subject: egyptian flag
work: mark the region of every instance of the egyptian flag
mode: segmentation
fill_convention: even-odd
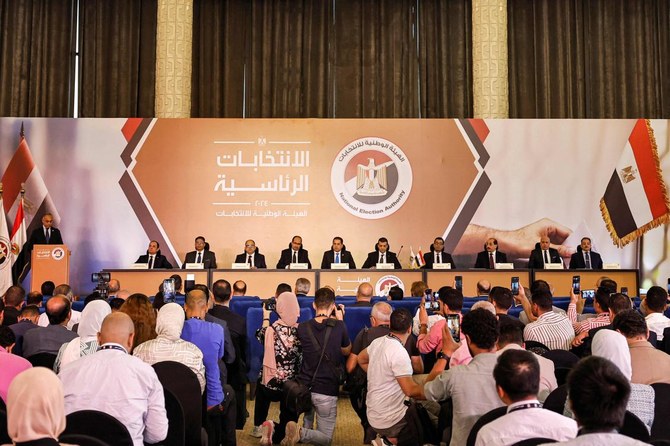
[[[11,237],[12,257],[11,261],[12,265],[12,274],[14,283],[20,283],[23,279],[29,268],[29,257],[30,253],[23,249],[27,239],[26,234],[26,228],[23,199],[19,199],[19,204],[13,226]]]
[[[12,251],[6,219],[3,211],[0,217],[0,295],[4,295],[7,289],[13,284],[12,275]],[[0,209],[3,202],[1,190],[0,192]]]
[[[410,246],[411,260],[411,262],[420,268],[421,267],[425,265],[425,262],[422,251],[420,246],[419,249],[418,254],[415,254],[413,250],[412,246]]]
[[[52,200],[40,172],[33,159],[26,139],[22,124],[18,147],[4,173],[2,178],[4,202],[4,210],[11,220],[13,215],[15,221],[21,199],[20,193],[23,182],[25,187],[24,207],[23,211],[28,233],[41,225],[41,216],[47,213],[51,213],[53,217],[53,225],[57,227],[60,221],[60,217]]]
[[[670,205],[666,186],[663,181],[656,144],[651,125],[647,120],[639,119],[632,131],[607,187],[604,195],[600,202],[600,207],[603,218],[614,242],[620,248],[633,241],[649,230],[670,221]]]

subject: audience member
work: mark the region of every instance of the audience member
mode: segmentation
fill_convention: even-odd
[[[37,322],[40,315],[38,306],[33,305],[27,305],[20,310],[18,323],[8,326],[13,332],[16,338],[16,343],[12,351],[15,354],[19,356],[23,356],[23,337],[27,331],[34,329],[38,327]]]
[[[524,325],[518,319],[507,316],[501,316],[499,320],[500,333],[497,344],[497,355],[508,350],[521,350],[525,348],[523,336]],[[538,398],[542,403],[550,393],[558,387],[558,384],[555,375],[555,367],[553,361],[533,353],[540,367],[540,372],[539,389],[537,393]]]
[[[496,309],[495,306],[491,302],[485,301],[481,300],[483,301],[478,301],[474,303],[470,309],[471,311],[477,309],[481,308],[486,310],[490,312],[492,314],[496,316],[500,316],[496,313]],[[504,314],[501,316],[505,316]]]
[[[428,433],[424,433],[425,438],[416,438],[417,433],[411,429],[417,423],[409,419],[411,413],[405,403],[406,397],[422,397],[422,387],[413,380],[412,376],[414,369],[407,348],[407,342],[411,335],[412,316],[408,310],[402,308],[392,312],[390,316],[390,326],[387,335],[377,337],[358,355],[357,364],[367,372],[366,416],[373,431],[382,437],[381,441],[377,439],[370,441],[374,445],[381,445],[388,441],[394,444],[422,444],[428,442],[423,439],[433,437]]]
[[[426,288],[427,289],[428,288],[426,283],[422,281],[416,281],[411,284],[410,292],[412,297],[416,297],[420,298],[424,296]]]
[[[214,316],[208,312],[206,312],[204,320],[207,322],[211,322],[221,326],[224,332],[224,354],[223,359],[219,361],[219,366],[221,377],[221,383],[225,385],[228,381],[228,373],[226,364],[232,364],[236,358],[236,353],[235,348],[230,331],[228,327],[228,323],[224,320]],[[213,300],[210,300],[210,291],[205,284],[196,284],[193,289],[202,291],[205,295],[208,310],[214,308]]]
[[[549,291],[543,290],[533,293],[532,305],[525,295],[525,291],[520,287],[519,296],[523,305],[525,310],[530,309],[527,313],[532,314],[536,317],[536,321],[528,323],[524,330],[524,340],[538,342],[546,346],[551,350],[558,349],[569,350],[575,335],[574,329],[569,319],[564,315],[552,311],[552,296]]]
[[[612,330],[602,330],[595,335],[592,344],[592,354],[610,360],[613,364],[617,366],[625,378],[630,382],[632,375],[632,367],[630,351],[624,336],[617,332]],[[654,420],[655,396],[655,392],[651,385],[632,383],[630,397],[627,404],[627,410],[631,412],[635,415],[646,425],[650,432]]]
[[[59,445],[58,438],[66,428],[66,421],[64,407],[63,388],[55,373],[43,367],[37,367],[25,371],[19,374],[10,385],[7,400],[7,431],[14,445]]]
[[[302,361],[302,349],[297,335],[298,319],[300,310],[296,296],[290,292],[284,292],[277,298],[276,309],[279,319],[270,325],[271,311],[263,305],[263,319],[262,326],[256,332],[257,339],[264,347],[263,352],[263,365],[259,382],[257,386],[254,414],[254,429],[251,436],[261,437],[261,445],[269,445],[280,442],[284,437],[287,424],[291,421],[297,421],[299,415],[288,407],[282,393],[282,385],[288,380],[294,379],[297,375]],[[265,421],[272,401],[280,401],[279,423],[275,426],[272,421]]]
[[[345,324],[343,323],[344,307],[335,305],[335,296],[332,290],[325,288],[321,288],[315,293],[314,308],[317,315],[312,319],[298,325],[298,336],[303,352],[303,359],[298,377],[300,382],[309,382],[315,376],[311,392],[313,411],[300,429],[294,421],[287,423],[285,439],[281,443],[286,446],[294,446],[297,442],[321,445],[331,445],[337,414],[337,400],[339,393],[339,380],[337,374],[333,372],[341,361],[342,356],[347,356],[351,350],[351,345]],[[325,350],[324,357],[327,362],[324,367],[317,368],[322,346]],[[324,346],[326,332],[330,334]],[[314,421],[315,415],[317,429],[313,429]],[[336,318],[330,318],[334,311]],[[316,345],[313,340],[317,341]]]
[[[311,287],[311,283],[308,278],[301,277],[296,280],[294,290],[295,288],[295,293],[297,297],[305,297],[309,294]]]
[[[580,361],[568,376],[568,400],[580,429],[577,438],[559,444],[568,446],[595,445],[640,446],[647,444],[617,433],[622,426],[630,393],[630,385],[628,381],[614,364],[608,360],[597,356],[591,356]]]
[[[391,316],[393,309],[387,302],[378,302],[371,308],[370,322],[371,328],[364,327],[358,334],[353,342],[351,351],[346,362],[346,368],[349,375],[348,382],[360,383],[349,389],[349,396],[352,407],[359,417],[364,431],[364,439],[363,443],[368,444],[374,439],[375,434],[368,421],[366,413],[365,388],[365,383],[367,379],[366,372],[358,364],[358,355],[369,346],[372,341],[389,334]],[[410,359],[413,372],[418,374],[423,373],[423,362],[419,351],[416,345],[416,337],[411,333],[403,344]]]
[[[581,314],[584,306],[584,299],[579,295],[574,293],[571,287],[570,300],[567,313],[573,326],[576,336],[578,342],[588,336],[588,331],[594,328],[605,326],[610,324],[609,311],[609,306],[610,294],[608,289],[601,286],[596,291],[593,306],[597,316],[585,319],[579,322],[577,318],[577,312]]]
[[[13,379],[20,373],[32,367],[29,361],[12,353],[16,340],[13,332],[8,327],[0,326],[0,399],[7,403],[7,391]]]
[[[433,310],[427,311],[428,315],[428,318],[426,330],[427,334],[431,330],[434,324],[445,319],[438,307],[438,310]],[[414,335],[417,336],[420,334],[419,308],[417,308],[413,320],[413,328],[412,330]],[[439,299],[439,291],[433,294],[436,303]],[[424,292],[420,297],[425,299],[425,289]],[[439,290],[445,290],[449,287],[443,287]],[[432,368],[432,362],[427,366]]]
[[[355,307],[372,307],[371,299],[374,293],[374,289],[371,284],[367,282],[363,282],[358,286],[356,294],[356,302],[350,306]]]
[[[8,288],[3,298],[4,304],[4,317],[2,323],[5,326],[9,326],[17,323],[20,310],[24,304],[26,294],[24,289],[19,285],[13,285]]]
[[[120,281],[116,279],[110,279],[107,290],[108,294],[108,299],[112,299],[116,297],[117,293],[121,290]]]
[[[463,304],[463,297],[462,292],[454,288],[444,286],[438,292],[438,303],[439,307],[437,311],[443,318],[433,324],[428,332],[428,316],[424,306],[420,304],[419,311],[419,334],[417,340],[417,346],[422,354],[432,353],[437,349],[441,347],[442,342],[443,328],[446,324],[446,318],[450,315],[461,315]]]
[[[245,282],[241,280],[238,280],[234,282],[233,287],[233,297],[236,296],[246,296],[247,290],[247,286]]]
[[[46,281],[44,282],[43,282],[40,288],[41,294],[45,297],[50,297],[54,295],[55,284],[51,281]]]
[[[143,446],[144,442],[156,443],[166,438],[168,430],[168,421],[165,406],[163,388],[153,368],[129,353],[134,344],[134,324],[130,316],[121,312],[108,315],[103,321],[98,338],[100,349],[95,353],[81,358],[64,366],[59,374],[64,389],[65,410],[67,414],[81,410],[96,410],[105,412],[114,417],[127,427],[135,446]]]
[[[484,279],[478,281],[476,286],[477,290],[477,297],[488,297],[489,294],[491,289],[491,285],[489,281]]]
[[[497,360],[495,351],[499,330],[497,318],[486,310],[478,309],[467,313],[463,318],[461,328],[473,359],[469,364],[456,366],[445,371],[449,358],[459,348],[459,344],[454,341],[446,324],[442,326],[442,343],[435,365],[427,378],[423,389],[427,400],[439,402],[451,398],[453,405],[453,419],[450,446],[464,445],[471,428],[480,416],[502,405],[497,393],[493,373]]]
[[[549,292],[553,299],[553,288],[545,281],[540,279],[532,282],[530,288],[523,287],[524,293],[528,298],[530,304],[532,303],[533,295],[542,292]],[[529,310],[527,314],[525,307],[524,310],[519,313],[519,320],[526,325],[531,322],[533,322],[538,318]],[[552,304],[552,311],[559,314],[566,315],[566,311]],[[523,304],[517,295],[514,300],[519,304]]]
[[[79,322],[81,316],[81,312],[71,309],[71,305],[76,297],[72,289],[69,285],[65,284],[61,284],[54,289],[53,296],[59,295],[63,296],[67,298],[70,304],[71,314],[68,322],[67,323],[67,329],[72,330],[73,326]],[[38,325],[42,327],[47,327],[50,323],[46,313],[42,313],[38,321]]]
[[[285,292],[287,292],[291,293],[292,291],[291,287],[289,284],[285,283],[281,283],[276,287],[275,296],[273,297],[278,298],[279,294],[280,295]]]
[[[235,354],[234,360],[227,367],[227,376],[228,382],[234,390],[236,394],[237,410],[237,416],[236,425],[237,429],[243,429],[246,419],[247,414],[246,407],[246,388],[247,382],[246,373],[247,369],[246,348],[247,344],[246,325],[246,318],[230,310],[229,306],[231,298],[231,287],[228,281],[221,279],[215,282],[212,286],[212,293],[214,297],[214,306],[209,310],[208,314],[226,322],[234,348]],[[224,338],[227,332],[224,329]]]
[[[571,440],[577,435],[578,427],[574,420],[559,414],[543,408],[537,396],[539,391],[540,373],[540,367],[535,354],[522,350],[513,349],[502,352],[493,371],[497,391],[500,398],[507,406],[507,414],[483,426],[477,435],[476,446],[502,446],[511,445],[523,440],[534,438],[549,438],[559,441]]]
[[[123,289],[119,291],[118,290],[116,297],[117,298],[125,301],[131,295],[130,291]]]
[[[514,302],[514,299],[510,289],[500,286],[496,286],[491,289],[489,295],[489,301],[494,305],[496,314],[503,315],[507,315]]]
[[[117,298],[110,300],[109,302],[112,312],[120,311],[121,308],[125,302],[125,300],[117,297]]]
[[[393,301],[402,300],[404,296],[403,289],[398,286],[394,286],[392,287],[391,287],[388,294],[389,298]]]
[[[26,332],[23,337],[23,354],[25,358],[29,358],[34,355],[40,353],[49,353],[56,355],[63,344],[69,342],[78,335],[66,328],[71,316],[70,301],[66,296],[60,295],[56,295],[47,301],[46,306],[46,314],[49,322],[49,326],[36,328]]]
[[[129,315],[135,327],[132,348],[131,346],[130,353],[138,345],[156,337],[156,314],[151,303],[146,295],[139,293],[135,293],[125,300],[119,311]]]
[[[651,384],[659,382],[670,384],[670,356],[664,352],[655,348],[647,341],[648,335],[648,329],[645,320],[641,314],[632,309],[618,313],[613,322],[613,328],[619,332],[626,338],[630,351],[632,367],[632,373],[631,382],[642,384]]]
[[[54,364],[54,370],[57,374],[62,367],[71,362],[75,361],[81,357],[95,353],[98,348],[98,337],[104,318],[111,313],[111,309],[108,303],[103,300],[95,300],[84,308],[77,333],[79,336],[68,343],[64,343],[60,348]]]
[[[44,297],[43,296],[40,292],[36,291],[31,291],[33,292],[28,293],[26,297],[26,305],[34,305],[38,307],[42,307]]]
[[[175,288],[175,296],[177,300],[184,299],[186,295],[182,292],[182,288],[183,284],[181,276],[178,274],[174,274],[169,277],[170,280],[171,278],[174,282]]]
[[[203,361],[203,354],[200,349],[190,342],[182,340],[181,335],[185,320],[185,313],[181,306],[175,303],[168,303],[162,307],[158,313],[156,321],[156,338],[145,342],[137,346],[132,355],[151,365],[164,361],[175,361],[185,365],[192,370],[200,383],[201,393],[205,391],[205,369]]]
[[[608,303],[610,324],[603,326],[595,327],[589,331],[589,335],[584,341],[585,345],[584,348],[584,355],[590,354],[590,345],[593,338],[597,332],[603,329],[613,329],[612,322],[616,316],[618,314],[623,311],[628,310],[632,308],[630,299],[625,295],[620,293],[616,293],[611,295]]]
[[[663,332],[665,328],[670,327],[670,319],[665,316],[664,313],[668,306],[668,292],[663,288],[658,286],[654,286],[648,289],[645,299],[641,301],[641,309],[645,315],[645,319],[649,329],[657,334],[657,341],[664,341]]]
[[[224,356],[224,331],[220,325],[204,320],[207,313],[207,299],[205,293],[199,289],[194,289],[187,294],[185,303],[186,319],[181,335],[182,339],[193,343],[202,351],[205,368],[207,417],[206,424],[210,445],[227,444],[235,444],[235,431],[236,409],[233,389],[226,385],[225,393],[218,361]]]
[[[85,307],[91,302],[95,300],[104,300],[103,296],[100,293],[98,290],[94,291],[90,294],[84,299],[84,305]],[[73,331],[77,331],[78,330],[74,327],[78,325],[79,324],[75,324],[75,326],[73,326]]]

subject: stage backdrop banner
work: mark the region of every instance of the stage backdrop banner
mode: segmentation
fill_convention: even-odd
[[[600,202],[618,168],[630,137],[636,125],[647,125],[663,166],[667,149],[667,121],[605,120],[345,120],[129,119],[26,119],[0,118],[0,165],[6,170],[17,146],[22,122],[33,157],[61,219],[60,226],[64,240],[72,250],[71,278],[82,294],[92,288],[88,275],[101,268],[126,268],[145,252],[149,239],[156,239],[172,263],[180,265],[198,235],[204,236],[216,254],[219,267],[227,268],[242,251],[245,239],[254,239],[272,268],[294,235],[301,235],[314,267],[318,267],[334,236],[341,236],[360,268],[379,237],[386,236],[404,267],[410,267],[410,246],[428,253],[434,237],[442,236],[458,267],[469,268],[489,235],[498,238],[500,248],[516,266],[523,267],[539,236],[547,232],[567,263],[582,236],[590,236],[605,262],[617,262],[628,269],[637,267],[639,239],[621,248],[615,245],[601,213]],[[632,181],[629,168],[621,180]],[[10,228],[15,215],[7,214]],[[648,236],[663,231],[652,229]]]

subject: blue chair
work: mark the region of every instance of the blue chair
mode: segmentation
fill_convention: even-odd
[[[345,309],[344,322],[347,328],[348,335],[353,340],[363,327],[370,326],[370,316],[372,307],[349,307]]]
[[[420,299],[406,299],[395,301],[387,301],[394,309],[405,308],[410,311],[410,313],[414,316],[415,313],[420,304]]]
[[[231,311],[244,317],[247,317],[248,310],[251,308],[261,308],[263,302],[257,297],[255,298],[249,298],[239,299],[235,298],[231,300],[230,305]]]
[[[264,347],[256,338],[256,330],[262,326],[263,312],[261,307],[257,308],[253,307],[248,310],[246,317],[247,321],[247,357],[248,369],[247,376],[250,383],[255,383],[258,379],[262,366]],[[313,317],[311,310],[307,308],[301,308],[298,321],[303,322],[309,320]],[[274,323],[278,318],[278,314],[272,311],[269,322]]]
[[[76,301],[72,302],[71,307],[72,310],[79,311],[79,312],[83,311],[85,302],[83,300],[81,301]]]

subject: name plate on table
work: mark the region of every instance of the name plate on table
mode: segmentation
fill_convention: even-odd
[[[305,270],[308,269],[308,264],[306,263],[293,263],[289,264],[289,269],[301,270]]]
[[[250,269],[251,267],[252,266],[247,263],[232,263],[231,268],[234,269]]]
[[[392,263],[377,263],[376,265],[376,269],[390,270],[395,268],[395,265]]]
[[[349,269],[349,264],[347,263],[331,263],[331,264],[330,268],[334,270],[345,270]]]
[[[603,269],[613,269],[617,270],[620,269],[620,264],[618,263],[604,263],[603,265]]]
[[[185,265],[185,269],[204,269],[204,264],[202,263],[186,263]]]
[[[148,269],[148,263],[135,263],[133,264],[132,264],[130,269]]]
[[[433,265],[433,269],[438,270],[446,270],[451,269],[451,263],[434,263]]]
[[[561,263],[550,263],[544,265],[544,269],[551,270],[562,270],[564,269],[564,265]]]
[[[510,269],[508,270],[514,269],[514,267],[513,263],[496,263],[495,265],[495,269]]]

